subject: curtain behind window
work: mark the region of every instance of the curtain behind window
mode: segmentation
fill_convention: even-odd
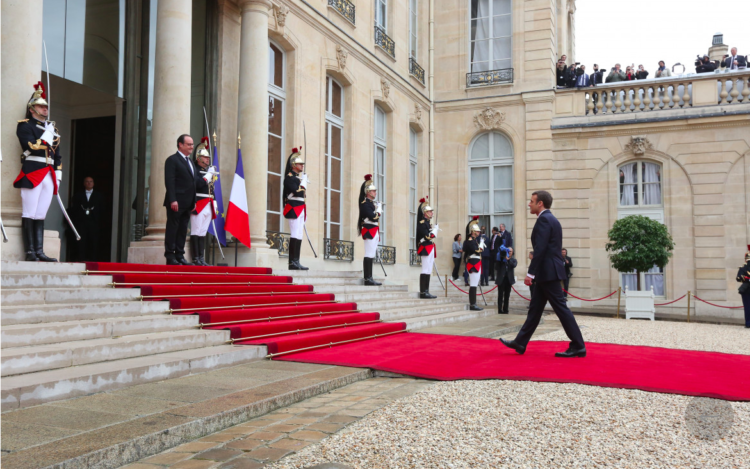
[[[620,206],[627,206],[636,205],[635,195],[637,184],[637,166],[635,162],[630,164],[624,165],[620,168],[621,176],[621,193]]]
[[[647,205],[659,205],[662,203],[662,199],[660,179],[660,166],[652,163],[643,163],[643,179],[644,203]]]

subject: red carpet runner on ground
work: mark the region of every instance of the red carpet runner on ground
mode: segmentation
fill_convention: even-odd
[[[472,337],[406,333],[404,323],[382,323],[378,312],[359,312],[356,303],[337,303],[334,295],[317,292],[309,285],[292,285],[292,277],[274,276],[270,269],[95,263],[86,263],[89,274],[112,275],[117,288],[140,287],[144,301],[169,301],[174,314],[197,314],[204,328],[228,330],[235,344],[266,344],[269,354],[283,354],[273,358],[281,360],[369,368],[436,380],[482,379],[500,379],[574,383],[743,401],[750,401],[750,356],[649,347],[587,343],[588,357],[581,359],[563,359],[554,357],[554,353],[566,349],[567,342],[532,341],[523,357],[505,347],[497,340]]]

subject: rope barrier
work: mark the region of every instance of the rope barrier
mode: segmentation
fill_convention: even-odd
[[[564,292],[571,296],[575,298],[584,301],[591,302],[602,301],[600,300],[606,299],[612,296],[618,292],[618,290],[613,291],[612,293],[604,297],[596,299],[586,299],[576,296],[569,292],[564,289],[563,290]]]
[[[670,302],[663,303],[657,304],[655,302],[655,306],[662,306],[671,304],[676,302],[679,301],[687,296],[687,294],[686,294],[681,297]]]
[[[454,286],[454,287],[460,291],[465,294],[467,294],[469,293],[465,291],[460,288],[451,280],[448,281]],[[485,295],[493,291],[498,288],[497,285],[496,286],[489,290],[483,293],[479,293],[478,295],[481,296]]]
[[[512,290],[519,296],[525,300],[527,301],[531,301],[531,299],[529,298],[527,298],[522,295],[512,286]]]
[[[723,306],[712,303],[709,302],[700,298],[695,295],[692,295],[695,299],[703,302],[712,306],[713,306],[726,309],[739,309],[744,307],[742,306],[737,306],[733,307],[729,306]]]

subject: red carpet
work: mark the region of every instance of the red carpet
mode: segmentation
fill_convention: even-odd
[[[313,285],[278,284],[273,286],[263,285],[259,285],[225,286],[221,285],[213,286],[187,286],[183,285],[173,286],[147,285],[141,286],[141,292],[145,300],[159,300],[174,297],[201,296],[206,297],[214,295],[231,296],[288,294],[293,293],[313,293]]]
[[[291,283],[293,277],[268,275],[248,275],[210,274],[202,275],[187,273],[155,273],[135,274],[116,274],[112,275],[114,284],[125,284],[120,286],[128,287],[136,285],[167,285],[171,284],[202,285],[214,285],[218,286],[225,285],[233,285],[237,286],[242,285]]]
[[[99,273],[128,272],[134,272],[143,273],[147,272],[170,273],[196,273],[200,274],[211,273],[256,274],[271,274],[273,270],[269,268],[249,267],[201,266],[188,265],[170,266],[165,265],[145,264],[111,263],[101,262],[86,262],[86,269],[92,273],[101,272]]]
[[[588,357],[584,358],[566,359],[554,357],[554,353],[567,349],[567,342],[532,341],[524,355],[519,355],[495,339],[415,333],[405,333],[380,338],[280,356],[279,360],[369,368],[437,380],[482,379],[499,379],[582,384],[716,398],[737,401],[750,401],[750,356],[649,347],[591,343],[587,344]]]
[[[335,294],[303,294],[280,295],[274,296],[270,295],[264,296],[235,296],[212,298],[178,298],[170,299],[170,309],[175,310],[180,310],[184,313],[212,309],[229,309],[229,307],[235,307],[232,309],[241,309],[249,307],[256,307],[259,305],[269,305],[281,303],[295,308],[298,304],[325,303],[335,301]]]
[[[284,317],[293,316],[321,316],[334,313],[351,312],[357,312],[357,307],[356,303],[327,303],[323,304],[294,306],[282,306],[260,307],[249,309],[207,310],[198,312],[200,324],[211,324],[242,321],[252,321],[257,322],[261,320],[267,321],[280,319]]]

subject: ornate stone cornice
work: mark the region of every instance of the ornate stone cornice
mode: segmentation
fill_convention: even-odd
[[[485,109],[479,112],[474,114],[474,122],[477,127],[484,130],[499,129],[505,118],[505,113],[497,110],[491,107],[486,107]]]
[[[633,135],[634,131],[639,131],[633,124],[628,124],[628,128],[618,129],[614,127],[588,129],[580,127],[560,129],[552,129],[553,138],[568,138],[572,136],[580,138],[598,138],[613,137]],[[750,123],[747,119],[725,122],[692,124],[688,123],[678,125],[658,126],[649,125],[648,130],[649,134],[672,132],[690,131],[721,128],[750,127]]]

